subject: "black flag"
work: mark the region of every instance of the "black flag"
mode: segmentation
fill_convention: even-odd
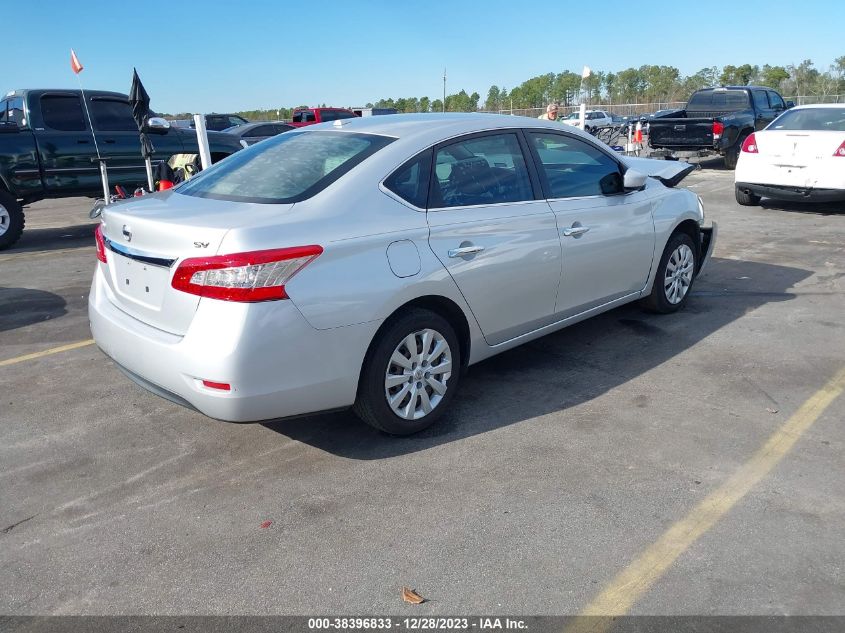
[[[144,158],[148,158],[153,154],[154,150],[152,143],[148,137],[143,131],[148,119],[152,114],[149,108],[150,100],[149,96],[142,84],[138,75],[137,70],[133,68],[133,74],[132,83],[129,95],[129,102],[132,109],[133,117],[139,129],[140,135],[142,154]]]

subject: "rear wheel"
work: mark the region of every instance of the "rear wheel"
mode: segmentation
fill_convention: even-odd
[[[459,342],[455,331],[446,319],[431,311],[422,309],[412,309],[401,315],[380,332],[364,363],[354,410],[363,421],[378,429],[394,435],[409,435],[429,427],[445,412],[458,387],[461,363]]]
[[[761,197],[750,192],[747,193],[743,191],[737,186],[735,189],[735,196],[737,203],[743,206],[758,206],[761,200]]]
[[[740,152],[743,144],[748,135],[746,134],[739,137],[735,144],[726,151],[724,158],[725,167],[730,170],[735,170],[737,165]]]
[[[14,197],[4,191],[0,190],[0,250],[8,248],[15,244],[21,236],[25,222],[25,218],[23,208]]]
[[[669,238],[657,270],[651,294],[643,302],[645,307],[652,311],[662,313],[670,313],[681,309],[687,302],[697,268],[697,250],[691,237],[685,233],[675,233]]]

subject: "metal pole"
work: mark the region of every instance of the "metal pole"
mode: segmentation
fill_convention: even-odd
[[[104,159],[100,158],[99,163],[100,173],[104,196],[104,204],[109,206],[110,202],[110,198],[109,187],[106,163]]]
[[[447,78],[446,73],[446,69],[444,66],[443,85],[443,93],[442,112],[445,113],[446,95],[446,82]]]
[[[153,193],[155,189],[155,184],[152,171],[151,159],[148,155],[145,158],[145,165],[148,182],[149,192]]]
[[[195,114],[194,117],[196,131],[202,168],[206,169],[211,166],[210,148],[209,147],[206,127],[205,116],[202,114]]]

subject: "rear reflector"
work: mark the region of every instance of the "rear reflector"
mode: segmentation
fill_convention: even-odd
[[[231,391],[231,385],[227,383],[216,382],[207,380],[202,380],[203,386],[213,389],[224,391]]]
[[[839,147],[834,153],[833,155],[836,157],[845,157],[845,141],[843,141],[843,142]]]
[[[714,121],[712,127],[712,132],[714,140],[719,140],[724,132],[724,124],[719,121]]]
[[[746,138],[741,147],[741,151],[745,153],[759,153],[754,132]]]
[[[180,263],[174,274],[171,284],[173,288],[190,294],[227,301],[252,302],[287,299],[285,284],[298,272],[322,253],[324,249],[317,245],[248,252],[202,258],[189,258]]]
[[[96,254],[99,261],[103,263],[107,263],[106,253],[104,240],[102,232],[102,224],[98,224],[94,231],[96,246]]]

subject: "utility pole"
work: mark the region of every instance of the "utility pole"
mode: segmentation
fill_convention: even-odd
[[[445,113],[446,95],[446,83],[447,77],[446,73],[446,69],[444,66],[443,83],[443,95],[442,108],[442,112]]]

